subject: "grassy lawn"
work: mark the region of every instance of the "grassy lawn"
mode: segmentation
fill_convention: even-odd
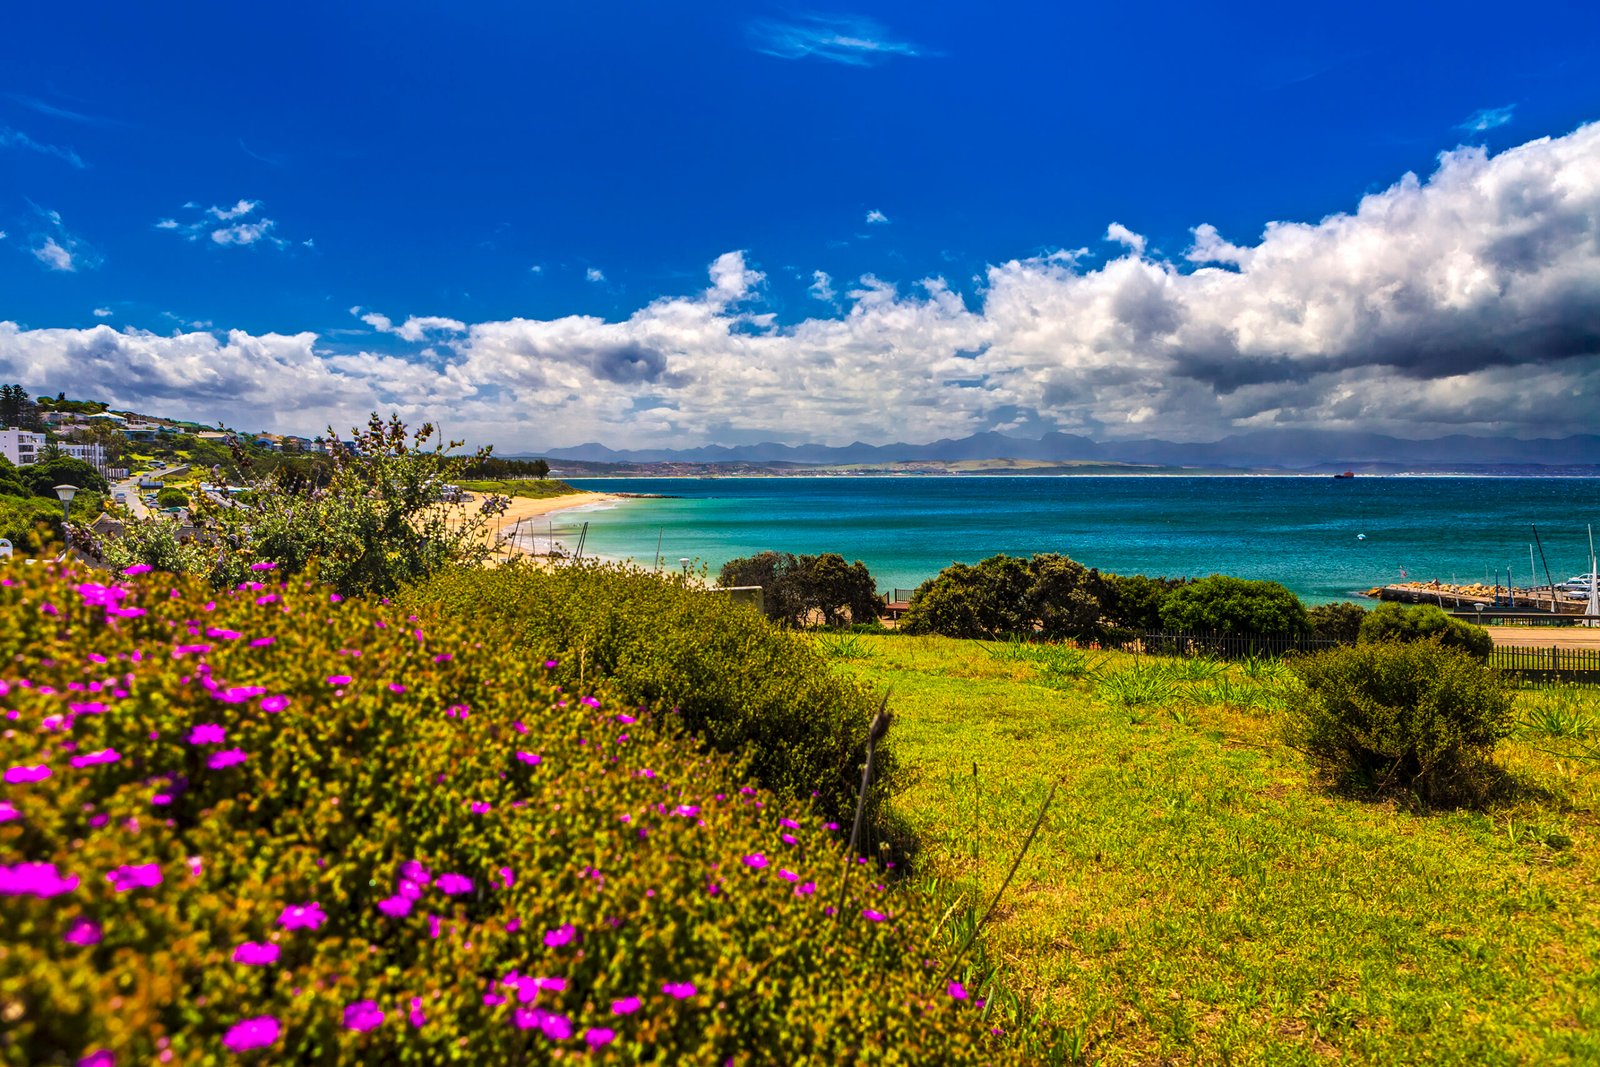
[[[1600,701],[1527,694],[1520,697],[1529,727],[1501,746],[1498,757],[1520,786],[1515,797],[1480,810],[1419,813],[1400,801],[1375,802],[1330,795],[1311,782],[1300,756],[1277,741],[1274,710],[1297,698],[1294,678],[1270,665],[1188,665],[1189,678],[1174,678],[1158,661],[1101,653],[1031,656],[1015,648],[939,638],[863,637],[820,639],[839,669],[892,692],[895,744],[917,776],[895,805],[920,836],[919,875],[982,907],[999,887],[1051,784],[1060,786],[1043,828],[989,928],[986,951],[1008,971],[1005,983],[1066,1034],[1069,1047],[1087,1063],[1600,1063],[1600,895],[1595,812],[1600,773],[1571,756],[1583,742],[1558,736],[1600,726]]]
[[[504,496],[534,499],[542,499],[577,493],[576,489],[562,481],[553,479],[515,479],[511,480],[470,480],[459,483],[462,489],[475,493],[492,493]]]

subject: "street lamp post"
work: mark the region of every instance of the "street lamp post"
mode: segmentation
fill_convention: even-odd
[[[78,487],[68,484],[61,484],[53,487],[56,494],[63,504],[63,522],[68,521],[70,513],[70,504],[73,498],[78,491]]]

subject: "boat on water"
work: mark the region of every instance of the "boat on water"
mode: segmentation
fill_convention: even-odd
[[[1355,477],[1355,473],[1349,470],[1333,475],[1333,479],[1351,479]]]

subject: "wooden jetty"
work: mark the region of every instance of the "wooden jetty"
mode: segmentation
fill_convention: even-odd
[[[1583,615],[1586,608],[1586,601],[1567,598],[1557,593],[1553,613],[1550,588],[1534,589],[1499,587],[1482,583],[1456,585],[1434,581],[1393,583],[1368,590],[1364,595],[1374,599],[1409,604],[1433,604],[1450,611],[1475,610],[1480,604],[1486,609],[1507,608],[1565,615]]]

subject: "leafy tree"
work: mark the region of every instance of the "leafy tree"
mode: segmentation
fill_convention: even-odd
[[[1436,605],[1408,606],[1387,601],[1367,613],[1359,626],[1358,641],[1363,644],[1387,641],[1405,642],[1435,640],[1446,647],[1458,649],[1481,660],[1487,660],[1494,646],[1489,633],[1481,627],[1452,618]]]
[[[33,401],[24,387],[18,384],[0,386],[0,427],[28,430],[38,430],[41,425],[38,407]]]
[[[1171,630],[1200,633],[1213,632],[1251,634],[1269,636],[1303,634],[1308,627],[1305,609],[1296,596],[1284,586],[1275,582],[1243,579],[1224,575],[1211,575],[1172,591],[1160,608],[1163,627]]]
[[[964,638],[995,638],[1019,633],[1054,638],[1077,636],[1096,631],[1100,626],[1102,576],[1065,556],[1046,552],[1026,560],[1001,554],[984,559],[975,565],[955,563],[915,589],[901,627],[908,633],[935,633]]]
[[[468,457],[449,454],[460,442],[430,445],[436,430],[428,423],[411,434],[397,416],[386,423],[374,413],[365,429],[356,430],[348,443],[334,438],[333,466],[325,484],[315,485],[275,475],[257,476],[244,453],[237,454],[248,490],[241,497],[220,504],[203,495],[195,500],[190,518],[196,533],[186,542],[181,530],[162,520],[129,523],[122,536],[97,547],[105,559],[118,568],[137,563],[208,575],[216,586],[233,585],[248,578],[252,565],[271,563],[279,576],[313,570],[341,592],[387,594],[453,563],[479,564],[489,556],[487,530],[490,518],[505,508],[505,498],[487,497],[474,509],[443,501],[440,486],[456,481]]]
[[[57,450],[54,456],[18,469],[20,479],[36,497],[56,498],[55,485],[68,484],[103,494],[109,491],[109,483],[94,467],[83,461],[63,455]]]
[[[98,422],[87,426],[75,428],[64,435],[67,440],[79,443],[100,445],[109,464],[114,464],[122,458],[127,449],[127,438],[117,427]]]
[[[719,570],[720,586],[761,586],[765,614],[774,621],[797,627],[807,625],[815,613],[820,615],[825,626],[839,626],[849,622],[864,622],[877,618],[878,603],[875,582],[863,562],[847,563],[839,554],[829,553],[813,556],[767,551],[752,557],[730,560]]]
[[[1349,602],[1335,602],[1313,606],[1306,611],[1312,637],[1355,644],[1362,623],[1369,613],[1359,605]]]
[[[1131,630],[1152,631],[1162,629],[1161,608],[1170,593],[1186,583],[1186,579],[1153,578],[1142,575],[1112,575],[1104,575],[1102,605],[1105,618],[1110,625]]]
[[[156,498],[157,507],[168,508],[176,507],[187,508],[190,503],[189,495],[182,490],[174,486],[166,486],[159,491]]]

